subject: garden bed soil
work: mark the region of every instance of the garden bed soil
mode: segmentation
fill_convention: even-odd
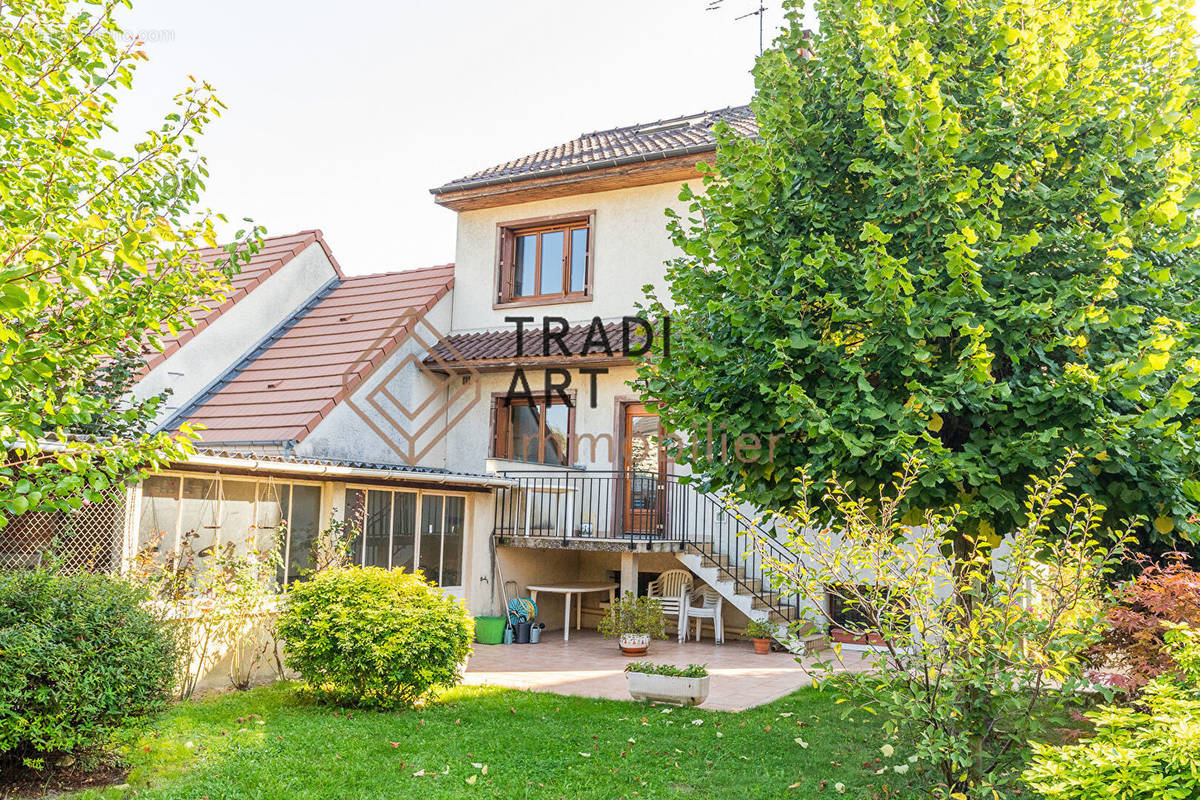
[[[41,771],[20,767],[5,769],[0,777],[0,800],[15,800],[29,798],[55,797],[65,793],[124,784],[129,773],[128,766],[115,762],[81,767],[74,765],[67,767],[49,767]]]

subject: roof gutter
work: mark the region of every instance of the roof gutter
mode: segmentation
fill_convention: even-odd
[[[358,477],[362,478],[401,477],[405,480],[436,485],[477,486],[483,488],[496,488],[516,486],[516,480],[469,475],[409,472],[403,470],[377,469],[327,464],[277,461],[268,459],[242,459],[233,457],[208,455],[198,453],[192,455],[183,463],[220,468],[241,469],[252,472],[265,471],[324,478],[331,480]]]
[[[711,144],[691,145],[653,153],[614,157],[595,162],[548,169],[514,175],[480,179],[458,183],[452,183],[428,190],[431,194],[438,195],[504,184],[516,183],[537,178],[552,177],[587,172],[638,163],[662,160],[679,156],[692,155],[716,150],[716,143]]]

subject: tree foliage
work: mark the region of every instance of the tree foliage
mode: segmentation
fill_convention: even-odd
[[[1045,474],[1067,449],[1081,452],[1091,465],[1072,477],[1073,488],[1099,500],[1114,520],[1148,515],[1150,538],[1195,531],[1200,489],[1196,474],[1198,349],[1197,180],[1193,159],[1200,141],[1195,31],[1183,0],[1069,0],[1051,5],[983,0],[827,0],[818,4],[820,32],[808,39],[793,8],[788,27],[755,67],[758,138],[738,138],[725,126],[701,194],[684,187],[689,213],[669,214],[671,235],[683,254],[668,267],[669,297],[651,297],[656,311],[673,310],[672,353],[643,367],[639,383],[672,429],[701,430],[712,420],[726,436],[783,434],[772,461],[699,463],[715,484],[771,509],[791,502],[795,468],[806,465],[818,482],[834,475],[864,490],[884,483],[913,449],[921,449],[929,467],[907,499],[915,510],[957,505],[983,529],[1013,530],[1023,519],[1023,487],[1030,474]]]
[[[257,248],[258,231],[239,235],[216,266],[200,262],[198,248],[215,245],[213,216],[194,212],[207,173],[204,160],[192,150],[198,136],[222,107],[207,84],[194,82],[176,97],[176,107],[157,130],[148,131],[123,155],[107,150],[119,93],[131,89],[135,64],[146,57],[135,38],[123,35],[114,13],[128,2],[79,3],[60,0],[18,0],[0,5],[0,277],[0,440],[5,454],[0,470],[0,527],[10,515],[38,508],[65,508],[96,499],[107,486],[187,451],[187,436],[145,435],[146,423],[160,411],[161,396],[134,403],[121,398],[146,350],[161,345],[159,337],[178,333],[204,301],[221,302],[231,273]],[[39,441],[60,445],[48,451]]]

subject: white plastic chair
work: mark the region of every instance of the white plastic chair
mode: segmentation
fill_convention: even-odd
[[[691,594],[682,611],[683,617],[681,627],[686,638],[687,627],[690,620],[695,620],[695,636],[697,642],[701,640],[701,625],[706,618],[712,620],[714,632],[714,644],[724,644],[724,633],[722,612],[723,606],[723,599],[719,593],[707,586]]]
[[[663,573],[648,585],[647,596],[658,598],[662,607],[664,615],[677,617],[677,630],[678,641],[683,642],[686,637],[685,615],[681,613],[681,608],[686,605],[693,586],[693,575],[686,570],[670,570]]]

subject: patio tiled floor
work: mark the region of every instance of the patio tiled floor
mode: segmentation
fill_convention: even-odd
[[[469,685],[486,685],[630,701],[623,672],[630,659],[621,655],[614,640],[603,639],[596,631],[571,631],[571,641],[563,643],[559,631],[547,632],[537,645],[474,645],[474,653],[468,665],[464,682]],[[714,710],[737,711],[768,703],[811,683],[809,676],[790,654],[773,652],[764,656],[756,655],[749,641],[730,640],[718,647],[710,640],[680,644],[673,639],[654,641],[645,660],[678,665],[706,663],[711,677],[709,698],[701,707]],[[862,665],[858,654],[845,652],[843,656],[851,669]],[[805,658],[806,663],[821,660],[819,656]]]

